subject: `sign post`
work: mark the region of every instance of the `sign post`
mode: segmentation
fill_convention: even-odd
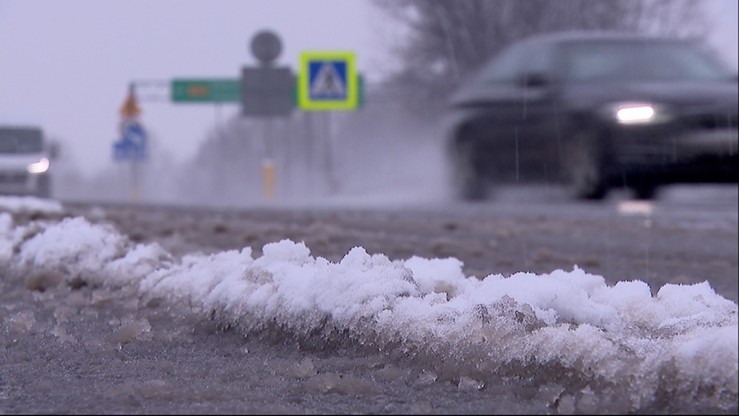
[[[274,160],[276,141],[272,134],[273,128],[273,118],[290,116],[295,109],[295,77],[289,67],[277,67],[272,64],[280,54],[282,49],[281,41],[275,33],[267,30],[257,33],[253,38],[251,44],[251,52],[260,63],[259,67],[242,67],[241,88],[242,116],[264,118],[266,124],[264,129],[265,141],[265,153],[262,164],[263,194],[266,199],[270,200],[274,199],[276,180],[276,172]]]
[[[362,83],[356,69],[355,56],[353,52],[343,51],[311,51],[301,53],[297,97],[299,109],[310,112],[324,111],[323,119],[325,122],[324,151],[326,174],[329,186],[332,191],[336,191],[338,187],[334,166],[333,141],[333,129],[331,117],[331,111],[340,110],[354,110],[361,104],[362,96]]]
[[[129,92],[120,110],[121,118],[119,130],[121,138],[113,143],[113,160],[119,162],[130,162],[131,166],[131,197],[134,201],[138,200],[140,196],[139,183],[139,164],[147,159],[148,147],[148,137],[146,131],[138,119],[141,112],[135,93],[135,88],[132,83],[129,87]]]

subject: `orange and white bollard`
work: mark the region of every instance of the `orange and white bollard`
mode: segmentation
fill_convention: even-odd
[[[270,201],[274,199],[275,189],[275,165],[271,159],[264,159],[262,163],[263,189],[263,194],[265,199]]]

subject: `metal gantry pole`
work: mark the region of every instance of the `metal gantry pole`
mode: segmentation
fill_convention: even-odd
[[[326,176],[329,193],[336,193],[338,190],[338,183],[335,170],[335,158],[333,122],[332,111],[324,111],[324,135],[325,167]]]

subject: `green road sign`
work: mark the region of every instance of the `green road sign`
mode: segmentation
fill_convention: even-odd
[[[241,79],[173,79],[171,86],[171,102],[193,103],[214,102],[241,102]]]

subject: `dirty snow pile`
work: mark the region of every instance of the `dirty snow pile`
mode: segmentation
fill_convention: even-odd
[[[603,400],[626,400],[632,410],[655,399],[659,390],[678,396],[736,405],[739,371],[737,304],[717,294],[707,282],[691,285],[666,285],[654,291],[640,280],[622,281],[610,287],[601,276],[590,274],[574,265],[573,270],[555,270],[547,274],[518,273],[508,277],[493,274],[483,279],[463,275],[461,261],[454,258],[410,258],[396,261],[356,246],[337,263],[313,255],[304,243],[285,240],[265,245],[263,255],[255,258],[250,247],[208,255],[195,253],[177,259],[157,244],[136,244],[109,226],[92,224],[82,217],[15,227],[10,213],[0,213],[0,265],[24,272],[30,279],[34,274],[65,270],[63,279],[81,278],[92,284],[112,288],[136,286],[143,300],[158,297],[193,306],[195,313],[213,313],[246,331],[265,330],[276,324],[298,335],[342,336],[382,349],[400,345],[408,356],[439,356],[458,363],[455,368],[466,376],[484,378],[486,374],[536,369],[540,377],[562,378],[562,368],[572,369],[597,389]]]

